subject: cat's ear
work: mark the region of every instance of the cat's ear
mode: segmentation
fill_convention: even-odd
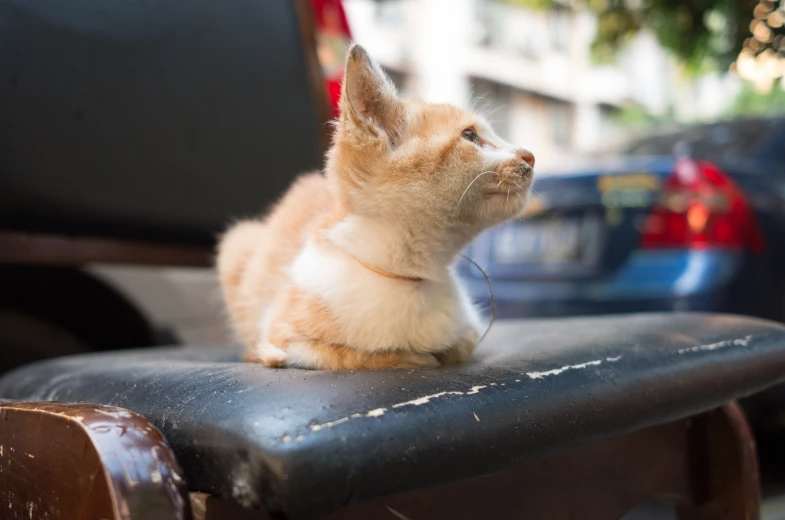
[[[393,143],[397,137],[405,114],[405,104],[398,97],[395,87],[378,64],[374,62],[361,46],[354,44],[349,48],[346,64],[340,104],[342,120],[350,124],[358,125],[377,135],[381,130]]]

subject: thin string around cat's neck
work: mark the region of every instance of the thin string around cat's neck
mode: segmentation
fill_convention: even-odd
[[[462,254],[461,257],[475,266],[479,270],[486,280],[488,286],[491,303],[491,318],[487,328],[478,341],[478,344],[482,342],[489,332],[496,318],[496,304],[493,292],[491,279],[487,271],[483,268],[475,261],[469,257]]]

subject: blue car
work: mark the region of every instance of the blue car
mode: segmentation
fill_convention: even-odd
[[[466,254],[489,272],[499,318],[511,318],[676,310],[731,312],[785,320],[785,117],[739,120],[695,126],[634,141],[621,152],[608,157],[599,156],[562,171],[538,172],[526,218],[481,234],[469,247]],[[464,260],[457,266],[473,297],[490,310],[489,288],[481,271]]]

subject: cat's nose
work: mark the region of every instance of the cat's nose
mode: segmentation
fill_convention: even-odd
[[[531,167],[534,167],[535,162],[535,158],[533,154],[529,151],[525,149],[517,149],[516,154],[520,159],[526,163]]]

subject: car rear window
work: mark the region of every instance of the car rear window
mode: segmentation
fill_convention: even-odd
[[[750,157],[769,152],[768,144],[782,133],[783,121],[775,119],[769,120],[740,121],[698,126],[671,133],[652,136],[631,143],[621,150],[623,155],[671,155],[686,152],[694,156],[711,160],[718,160],[745,157]]]

